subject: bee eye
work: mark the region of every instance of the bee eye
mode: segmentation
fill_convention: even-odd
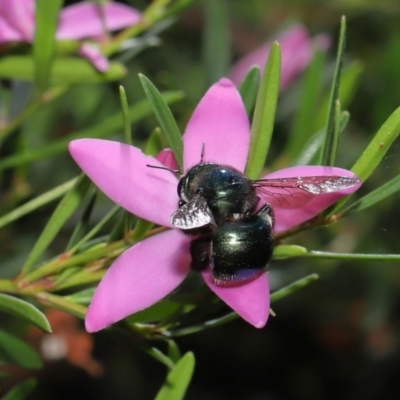
[[[182,192],[183,192],[183,188],[182,188],[185,182],[185,178],[181,178],[178,183],[177,190],[178,195],[181,196]]]

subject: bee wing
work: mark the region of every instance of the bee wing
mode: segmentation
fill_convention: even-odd
[[[185,230],[193,229],[202,227],[214,222],[213,214],[209,208],[207,203],[203,196],[197,195],[191,200],[182,206],[176,211],[171,215],[170,220],[171,224],[177,228]]]
[[[304,177],[297,177],[268,179],[264,179],[253,181],[253,185],[256,189],[257,194],[274,207],[279,207],[289,209],[299,208],[307,204],[317,195],[331,193],[352,187],[360,183],[359,179],[355,177],[333,176],[308,176]]]

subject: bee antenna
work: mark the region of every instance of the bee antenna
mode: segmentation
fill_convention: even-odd
[[[148,167],[158,169],[166,170],[174,173],[177,174],[183,175],[183,172],[177,169],[173,169],[166,167],[159,166],[155,166],[147,164],[145,165]]]

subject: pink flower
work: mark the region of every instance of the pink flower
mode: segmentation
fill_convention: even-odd
[[[108,3],[101,5],[102,11],[100,14],[98,7],[94,2],[84,2],[66,7],[60,12],[58,28],[56,35],[57,40],[78,40],[87,38],[95,40],[95,42],[84,42],[81,46],[78,53],[89,60],[99,71],[104,72],[108,69],[108,59],[102,55],[98,47],[97,43],[104,35],[104,28],[108,31],[118,30],[137,23],[141,19],[141,14],[136,10],[123,4],[115,3]],[[0,0],[0,43],[17,42],[25,42],[32,43],[34,39],[35,23],[35,0]],[[104,27],[103,22],[102,18],[104,18]]]
[[[282,57],[281,62],[281,90],[285,90],[290,84],[307,66],[311,61],[315,47],[325,50],[330,46],[330,38],[324,34],[317,35],[314,39],[310,39],[307,31],[303,25],[296,25],[280,34],[276,39],[280,43]],[[239,85],[249,69],[253,66],[257,65],[263,69],[267,60],[272,42],[269,42],[251,52],[238,61],[232,68],[229,75],[230,79],[237,85]]]
[[[86,328],[90,333],[99,330],[127,316],[150,306],[171,292],[183,281],[190,271],[189,243],[194,238],[171,226],[170,215],[178,209],[177,178],[173,173],[147,167],[147,165],[158,166],[164,165],[155,158],[143,154],[140,149],[121,143],[97,139],[79,139],[70,143],[69,148],[72,156],[81,168],[105,194],[122,207],[140,217],[171,229],[141,241],[123,253],[111,266],[97,288],[86,316]],[[202,144],[205,143],[204,161],[229,165],[241,171],[245,170],[250,138],[250,126],[241,97],[232,82],[224,78],[210,88],[199,103],[190,120],[183,136],[183,163],[185,171],[199,163]],[[202,275],[208,287],[244,319],[259,329],[265,325],[269,314],[269,289],[266,274],[262,274],[253,280],[241,285],[225,287],[216,285],[206,270]],[[340,198],[355,191],[360,185],[356,185],[350,188],[333,193],[320,195],[301,208],[285,210],[279,208],[279,204],[274,208],[276,221],[275,228],[276,233],[289,228],[311,218]],[[274,178],[287,177],[328,175],[355,176],[351,172],[343,169],[317,166],[303,166],[281,170],[265,176]],[[171,161],[166,150],[159,158],[171,167]],[[273,200],[269,195],[257,193],[263,196],[262,202]],[[275,189],[267,188],[271,194]]]

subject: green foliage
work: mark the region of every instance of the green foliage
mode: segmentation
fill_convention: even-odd
[[[230,66],[231,60],[229,22],[229,12],[227,0],[206,0],[204,3],[204,14],[203,45],[202,51],[203,55],[204,70],[206,74],[206,78],[205,83],[207,88],[226,74]]]
[[[179,400],[183,399],[192,376],[194,369],[195,359],[193,353],[188,352],[180,359],[168,375],[165,383],[155,398],[155,400],[168,400],[170,399]]]
[[[390,196],[400,190],[400,175],[387,182],[368,194],[352,204],[344,210],[342,212],[343,214],[355,211],[361,211],[366,209],[376,204]]]
[[[24,320],[29,323],[30,323],[47,332],[51,332],[51,328],[49,323],[47,319],[44,314],[31,304],[25,301],[0,292],[0,310],[8,313]]]
[[[341,24],[335,70],[332,85],[329,102],[325,137],[321,152],[321,159],[320,164],[331,166],[335,165],[335,161],[338,144],[340,119],[340,109],[339,92],[341,75],[346,35],[346,21],[345,17],[342,17]]]
[[[46,81],[41,77],[44,82],[50,80],[51,85],[70,85],[82,83],[91,83],[93,84],[121,79],[126,74],[126,70],[123,65],[115,62],[110,64],[110,67],[106,73],[101,73],[95,70],[88,62],[78,58],[72,57],[60,57],[54,60],[50,73],[45,74]],[[36,68],[35,61],[31,56],[15,55],[0,58],[0,77],[7,79],[18,79],[32,81],[36,79]],[[42,87],[45,84],[41,83]]]
[[[103,74],[76,54],[80,42],[58,42],[55,38],[61,1],[37,0],[36,5],[36,29],[33,43],[2,44],[0,63],[0,180],[1,184],[0,225],[1,230],[0,307],[5,316],[0,336],[0,362],[28,369],[42,369],[41,357],[24,340],[30,334],[24,328],[33,325],[48,333],[52,331],[46,309],[57,309],[83,320],[96,287],[113,261],[132,245],[165,229],[111,205],[85,176],[75,177],[78,170],[68,156],[67,143],[81,137],[118,140],[141,148],[145,154],[156,155],[162,148],[170,147],[182,168],[182,132],[196,104],[206,89],[229,71],[234,57],[252,49],[282,18],[276,8],[288,10],[286,14],[309,20],[306,9],[296,4],[296,13],[286,5],[255,0],[249,2],[174,0],[141,1],[143,16],[140,22],[97,44],[105,56],[112,57],[109,69]],[[396,298],[399,271],[397,202],[400,183],[397,159],[400,122],[399,72],[399,24],[382,28],[378,44],[354,30],[355,17],[362,19],[362,13],[354,9],[348,24],[342,17],[335,61],[327,51],[315,50],[307,68],[285,92],[280,92],[281,45],[274,41],[262,77],[258,66],[249,69],[239,88],[247,112],[252,123],[251,143],[246,172],[252,180],[259,178],[264,168],[276,169],[294,165],[322,164],[349,168],[362,179],[364,185],[351,202],[345,198],[318,217],[291,230],[277,234],[273,258],[270,264],[271,301],[279,319],[289,306],[320,319],[308,331],[313,332],[316,325],[325,321],[317,309],[319,305],[331,319],[340,302],[325,307],[325,298],[316,300],[314,289],[329,281],[344,309],[351,309],[350,299],[362,300],[368,322],[373,316],[368,302],[382,307],[374,327],[387,329],[394,336],[398,332],[388,316]],[[254,350],[249,328],[237,329],[235,323],[223,328],[239,316],[225,307],[205,286],[197,273],[193,271],[182,285],[164,299],[114,325],[105,335],[118,335],[167,369],[167,377],[155,399],[183,399],[194,373],[195,357],[187,348],[192,342],[181,342],[181,336],[191,335],[203,346],[221,348],[230,344],[233,359],[258,357],[261,349]],[[29,379],[13,387],[2,399],[25,399],[35,387],[37,381]],[[357,266],[357,287],[342,281],[352,273],[351,263]],[[368,335],[365,322],[352,322],[352,328]],[[338,27],[337,12],[330,13],[329,27]],[[127,357],[115,363],[118,373],[125,368]],[[323,231],[319,228],[332,225],[346,216],[350,218]],[[376,8],[368,21],[374,22],[380,15]],[[183,11],[198,3],[200,7],[182,15]],[[200,34],[197,18],[200,14],[203,23]],[[318,17],[313,29],[325,22]],[[329,7],[338,10],[341,3],[335,2]],[[323,5],[317,1],[315,15]],[[281,309],[277,301],[287,299]],[[147,380],[148,372],[138,375]],[[321,335],[321,347],[326,346]],[[346,37],[349,45],[345,52]]]
[[[111,136],[123,128],[123,121],[121,117],[121,112],[118,112],[89,127],[72,133],[60,139],[57,139],[36,149],[30,149],[11,155],[3,160],[0,160],[0,170],[27,164],[28,163],[57,155],[66,151],[67,144],[72,140],[84,137],[89,137],[106,138]],[[151,113],[152,109],[148,100],[142,100],[129,108],[129,117],[131,123],[137,123],[146,117]],[[163,94],[164,98],[167,103],[172,103],[182,99],[182,94],[178,92],[169,92]]]
[[[16,365],[24,368],[33,369],[39,369],[43,366],[40,358],[38,354],[29,346],[25,342],[6,332],[7,331],[0,330],[0,361]]]
[[[132,139],[130,127],[129,109],[128,104],[126,93],[123,87],[124,86],[120,86],[120,97],[121,103],[122,115],[124,126],[124,132],[125,142],[128,144],[132,144]]]
[[[142,85],[147,96],[152,105],[159,124],[163,133],[166,137],[169,145],[173,151],[177,162],[180,167],[182,167],[182,154],[183,148],[180,131],[172,114],[166,103],[157,89],[145,76],[139,75]]]
[[[352,171],[358,175],[363,180],[367,179],[377,167],[384,157],[386,153],[394,142],[400,133],[400,106],[391,115],[380,128],[367,147],[352,168]]]
[[[0,218],[0,228],[20,218],[29,213],[34,211],[43,206],[57,199],[69,191],[76,182],[76,178],[71,180],[52,189],[47,192],[40,195],[19,207],[16,208],[7,214]]]
[[[81,203],[83,198],[86,194],[90,186],[90,180],[82,174],[74,186],[64,197],[52,215],[45,228],[41,234],[31,252],[28,256],[26,261],[22,269],[24,272],[28,272],[46,249],[70,217]]]
[[[273,130],[276,107],[279,92],[280,78],[281,57],[279,44],[276,41],[271,47],[270,53],[268,58],[258,92],[252,124],[251,133],[251,139],[248,160],[246,168],[246,174],[252,179],[256,179],[260,177],[269,148]]]
[[[35,23],[36,25],[33,49],[34,59],[34,64],[36,79],[37,88],[42,92],[47,88],[50,76],[56,44],[55,36],[58,22],[58,15],[62,4],[62,0],[37,0],[36,5],[36,16]]]
[[[239,89],[241,96],[247,112],[250,115],[253,110],[256,101],[257,95],[260,79],[260,70],[258,66],[253,66],[248,72],[242,82]]]
[[[35,387],[37,382],[36,379],[31,378],[26,380],[12,388],[6,395],[1,398],[1,400],[24,400],[30,393]]]
[[[290,138],[286,145],[285,153],[291,160],[295,158],[303,147],[308,150],[312,146],[305,144],[311,138],[314,133],[312,121],[315,115],[315,109],[318,108],[318,102],[321,95],[323,73],[326,56],[324,52],[318,50],[314,53],[314,57],[301,78],[301,83],[297,109],[295,113],[293,125]],[[307,160],[306,162],[299,162],[297,165],[308,164]]]

